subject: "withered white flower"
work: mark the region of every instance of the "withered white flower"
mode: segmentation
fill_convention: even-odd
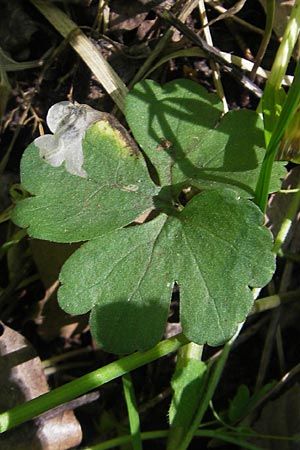
[[[85,178],[87,177],[87,173],[82,167],[84,160],[82,145],[82,141],[86,131],[91,125],[101,119],[104,114],[86,105],[77,103],[73,104],[68,101],[63,101],[53,105],[49,110],[46,119],[49,128],[53,135],[47,134],[39,137],[34,140],[34,144],[40,149],[39,156],[54,167],[59,167],[65,160],[65,168],[70,173]]]

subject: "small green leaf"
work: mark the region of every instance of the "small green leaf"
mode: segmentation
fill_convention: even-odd
[[[216,94],[208,94],[204,88],[189,80],[176,80],[168,83],[162,87],[153,81],[147,80],[136,85],[126,99],[126,117],[134,136],[157,170],[161,185],[168,185],[182,183],[202,189],[227,188],[235,189],[241,195],[245,197],[253,197],[261,164],[264,156],[264,139],[262,118],[253,111],[247,110],[231,111],[223,117],[220,123],[222,104]],[[277,190],[279,186],[279,179],[283,172],[283,164],[276,164],[271,190]]]
[[[92,309],[91,328],[95,338],[106,350],[121,353],[149,348],[158,341],[164,330],[173,285],[175,281],[179,284],[181,320],[184,334],[192,341],[201,344],[220,345],[231,337],[240,322],[244,320],[252,305],[253,299],[249,286],[256,287],[265,285],[271,277],[274,270],[274,256],[272,252],[272,237],[270,232],[262,226],[263,216],[259,209],[252,202],[239,198],[234,191],[228,190],[221,192],[211,190],[201,193],[194,197],[180,213],[170,216],[163,214],[148,223],[114,231],[85,244],[66,262],[62,270],[60,279],[63,285],[59,291],[60,306],[69,313],[80,314]]]
[[[273,381],[263,386],[251,396],[250,392],[247,386],[243,385],[239,386],[236,393],[234,397],[230,402],[228,410],[228,420],[232,423],[239,421],[245,417],[250,411],[254,409],[257,404],[261,399],[265,397],[268,392],[275,386],[276,382],[277,381]]]
[[[171,383],[173,390],[173,395],[169,411],[169,421],[171,425],[168,438],[168,449],[176,449],[189,428],[193,419],[201,398],[201,390],[204,386],[204,380],[207,369],[206,364],[202,361],[191,359],[186,361],[185,365],[176,370],[172,378]]]
[[[73,242],[91,239],[111,230],[128,224],[152,206],[152,197],[157,190],[149,177],[147,168],[142,156],[126,131],[121,125],[117,128],[106,120],[100,120],[88,130],[83,141],[84,162],[83,167],[88,175],[87,179],[69,173],[64,166],[54,168],[39,156],[39,150],[33,143],[26,149],[21,165],[21,180],[24,187],[34,196],[19,203],[14,211],[13,218],[14,222],[20,226],[28,228],[28,232],[32,237],[61,242]]]
[[[228,418],[231,424],[242,418],[248,407],[250,398],[250,392],[247,386],[243,384],[238,387],[238,388],[236,393],[234,397],[230,402],[229,408],[228,411]]]

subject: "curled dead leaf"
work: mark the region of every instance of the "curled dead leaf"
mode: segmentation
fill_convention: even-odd
[[[0,322],[0,389],[1,393],[0,400],[0,411],[2,412],[15,406],[37,397],[49,391],[47,381],[43,371],[40,359],[31,345],[22,335]],[[72,411],[65,411],[41,416],[34,420],[24,424],[1,435],[0,438],[0,448],[4,449],[25,450],[29,449],[34,450],[66,450],[80,444],[82,437],[82,433],[80,425],[74,415]]]

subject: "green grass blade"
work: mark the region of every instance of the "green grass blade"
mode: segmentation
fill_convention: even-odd
[[[130,429],[132,450],[142,450],[142,443],[140,427],[140,422],[134,388],[132,380],[130,373],[128,373],[122,376],[123,389],[127,407]]]
[[[162,341],[153,348],[144,352],[137,352],[105,366],[85,375],[51,391],[25,403],[0,414],[0,433],[4,432],[41,414],[47,411],[101,386],[106,383],[150,362],[165,356],[170,353],[175,351],[188,341],[181,335],[178,336]]]
[[[267,148],[266,154],[260,172],[256,188],[255,202],[264,212],[266,208],[272,169],[273,164],[280,141],[289,122],[295,113],[300,101],[300,59],[297,64],[292,85],[291,85],[281,112],[275,127],[272,132]],[[267,89],[267,96],[269,93]]]
[[[265,132],[265,138],[267,151],[261,169],[256,188],[255,202],[264,212],[266,208],[273,163],[277,152],[277,149],[286,127],[293,116],[299,102],[299,98],[300,94],[299,89],[299,64],[298,62],[292,85],[286,98],[285,93],[281,87],[293,50],[299,34],[300,24],[300,0],[296,0],[288,23],[274,61],[270,75],[264,93],[262,101],[262,106],[264,118]]]

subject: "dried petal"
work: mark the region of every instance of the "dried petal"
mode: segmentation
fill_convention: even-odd
[[[52,135],[48,134],[38,137],[34,142],[40,151],[40,157],[54,167],[59,167],[65,160],[65,168],[70,173],[85,178],[87,177],[87,173],[82,167],[84,160],[82,145],[82,141],[86,131],[91,125],[101,119],[103,114],[87,105],[83,104],[73,104],[67,101],[63,101],[52,106],[49,110],[47,116],[47,123],[49,128],[54,134]]]

